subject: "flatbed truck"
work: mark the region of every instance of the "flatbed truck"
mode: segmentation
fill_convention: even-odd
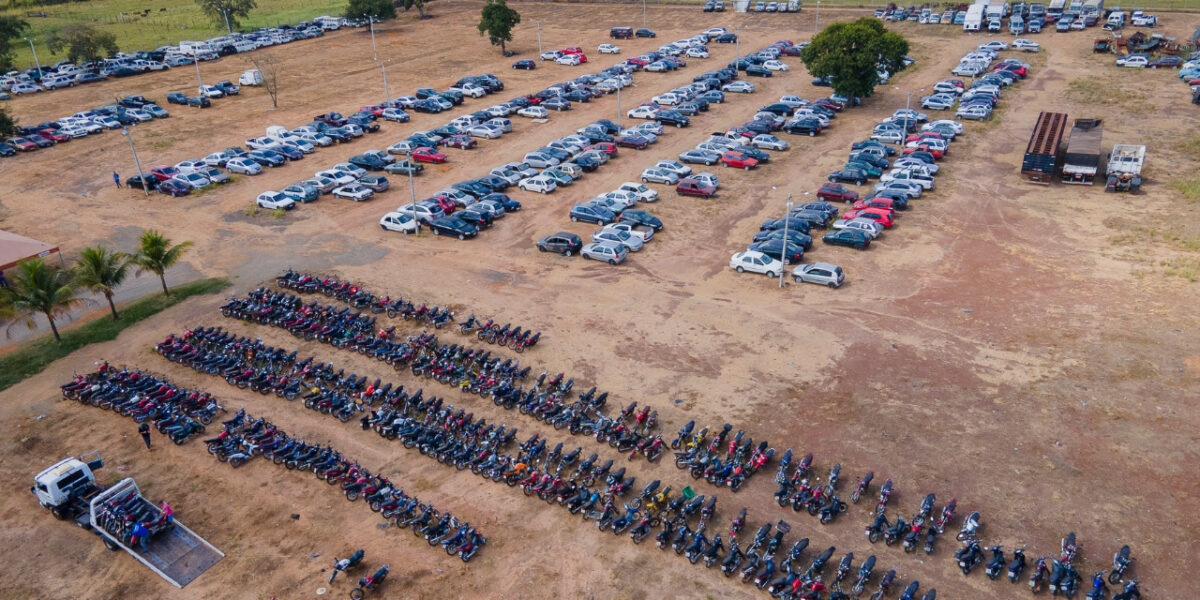
[[[1142,181],[1141,175],[1146,153],[1146,146],[1131,144],[1116,144],[1113,148],[1106,169],[1106,192],[1124,192],[1137,193],[1140,189]]]

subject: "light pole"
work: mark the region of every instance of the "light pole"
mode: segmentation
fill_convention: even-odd
[[[221,12],[224,18],[227,28],[227,35],[231,34],[232,32],[229,19],[228,18],[228,9],[222,9]]]
[[[736,51],[735,62],[740,59],[740,33],[745,24],[739,25],[736,31],[736,37],[735,41]]]
[[[786,209],[784,219],[784,232],[781,245],[781,266],[779,278],[779,287],[782,288],[784,284],[784,274],[787,265],[786,254],[788,239],[788,227],[791,211],[793,207],[792,194],[789,193],[786,205]]]
[[[385,102],[390,101],[390,96],[386,74],[386,64],[392,60],[388,59],[380,62],[384,88],[385,94]]]
[[[541,22],[537,21],[536,24],[537,28],[537,32],[539,52],[539,58],[541,58],[542,50],[541,26]]]
[[[198,55],[198,51],[193,50],[193,59],[195,66],[198,82],[198,87],[203,87],[199,66]]]
[[[144,193],[148,198],[149,194],[147,183],[144,178],[139,158],[134,147],[131,134],[129,128],[126,126],[122,128],[122,134],[127,138],[134,158],[139,180],[141,183]]]
[[[411,211],[411,215],[414,221],[415,228],[415,233],[420,234],[420,222],[417,217],[415,204],[416,200],[415,195],[415,187],[413,175],[413,170],[415,166],[415,163],[412,158],[412,154],[410,150],[409,157],[409,164],[407,169],[410,186],[411,204],[410,202]]]
[[[29,38],[22,38],[30,44],[32,54],[34,59],[37,66],[39,78],[39,83],[42,76],[42,69],[39,61],[34,47],[33,40]]]
[[[819,20],[820,0],[817,0],[817,5],[815,17],[814,28],[814,33],[819,32]]]
[[[373,26],[374,20],[373,16],[369,16],[369,25],[371,37],[373,56],[373,60],[378,61],[375,38],[374,30]]]
[[[647,17],[646,4],[646,0],[643,0],[643,28],[647,28]]]

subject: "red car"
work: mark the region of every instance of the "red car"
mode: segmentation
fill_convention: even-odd
[[[994,68],[994,72],[1007,71],[1011,72],[1024,79],[1027,75],[1027,69],[1022,65],[1017,65],[1009,63],[1011,64],[1001,64]]]
[[[8,144],[18,150],[25,152],[37,150],[40,147],[34,142],[26,138],[9,138]]]
[[[427,162],[440,164],[446,162],[447,155],[436,150],[430,147],[420,147],[412,151],[411,158],[418,162]]]
[[[821,186],[817,193],[818,198],[829,201],[849,202],[847,203],[857,202],[859,198],[859,194],[843,185],[836,183],[826,183]]]
[[[585,148],[585,151],[590,150],[597,150],[609,155],[614,156],[618,155],[618,147],[616,143],[610,142],[599,142]]]
[[[179,170],[174,167],[163,165],[159,165],[152,168],[151,172],[160,182],[165,181],[179,174]]]
[[[51,129],[44,129],[38,132],[38,135],[51,140],[57,143],[63,143],[71,140],[71,137],[67,135],[59,133],[55,130]]]
[[[577,46],[569,47],[562,50],[563,55],[576,54],[583,54],[582,48]]]
[[[835,102],[826,98],[822,98],[813,102],[813,105],[837,112],[843,111],[845,107],[841,103]]]
[[[721,160],[725,167],[742,168],[749,170],[758,166],[758,160],[748,156],[741,152],[735,151],[728,151],[722,155]]]
[[[456,134],[442,141],[445,146],[463,149],[469,149],[477,147],[477,141],[466,134]]]
[[[615,139],[615,145],[622,147],[629,147],[641,150],[646,149],[649,145],[649,141],[645,138],[634,135],[628,136],[620,136]]]
[[[744,137],[751,138],[755,137],[758,133],[747,128],[743,126],[738,126],[728,129],[726,133],[734,133]]]
[[[919,151],[924,151],[929,153],[936,159],[941,159],[944,153],[943,150],[924,144],[919,144],[915,147],[907,148],[903,149],[903,154],[910,154]]]
[[[871,208],[876,208],[888,211],[894,214],[895,209],[892,199],[888,197],[875,197],[870,199],[864,199],[856,201],[853,205],[853,210],[863,210]]]
[[[577,55],[580,59],[580,64],[587,63],[588,59],[586,55],[581,52],[580,51]]]
[[[842,220],[848,220],[860,217],[873,220],[881,224],[886,230],[893,226],[894,222],[892,217],[893,213],[891,210],[878,208],[866,208],[859,210],[852,210],[842,215]]]
[[[931,132],[923,132],[915,134],[909,135],[906,139],[906,143],[909,142],[917,141],[929,138],[936,139],[944,139],[941,135],[935,132],[929,131]]]
[[[650,63],[646,60],[639,57],[632,57],[625,60],[626,64],[634,65],[638,67],[643,67]]]
[[[332,112],[328,113],[315,116],[314,121],[322,122],[335,127],[339,127],[348,123],[347,118],[336,112]]]
[[[443,195],[439,195],[429,199],[437,203],[445,215],[449,215],[457,209],[457,205],[449,198]]]
[[[360,110],[364,112],[368,112],[376,116],[380,116],[387,107],[380,105],[369,105],[367,106],[363,106]]]
[[[711,185],[692,178],[686,178],[679,181],[676,188],[676,192],[680,195],[685,196],[694,196],[704,198],[711,198],[716,192],[716,188]]]

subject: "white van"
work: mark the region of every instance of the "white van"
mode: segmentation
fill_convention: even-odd
[[[258,86],[263,84],[263,77],[260,71],[256,69],[251,69],[243,72],[239,78],[238,83],[242,86]]]
[[[1123,11],[1117,11],[1110,14],[1106,23],[1106,28],[1112,30],[1118,30],[1123,28],[1125,24],[1126,16]]]

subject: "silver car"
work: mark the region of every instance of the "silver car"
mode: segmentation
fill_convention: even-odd
[[[629,252],[628,247],[623,244],[617,244],[610,242],[596,242],[584,246],[579,253],[585,258],[603,261],[611,265],[615,265],[624,261]]]
[[[844,273],[840,267],[829,263],[818,262],[816,263],[803,263],[798,265],[793,269],[792,274],[794,281],[798,283],[805,282],[825,285],[832,289],[839,287],[844,281]]]

